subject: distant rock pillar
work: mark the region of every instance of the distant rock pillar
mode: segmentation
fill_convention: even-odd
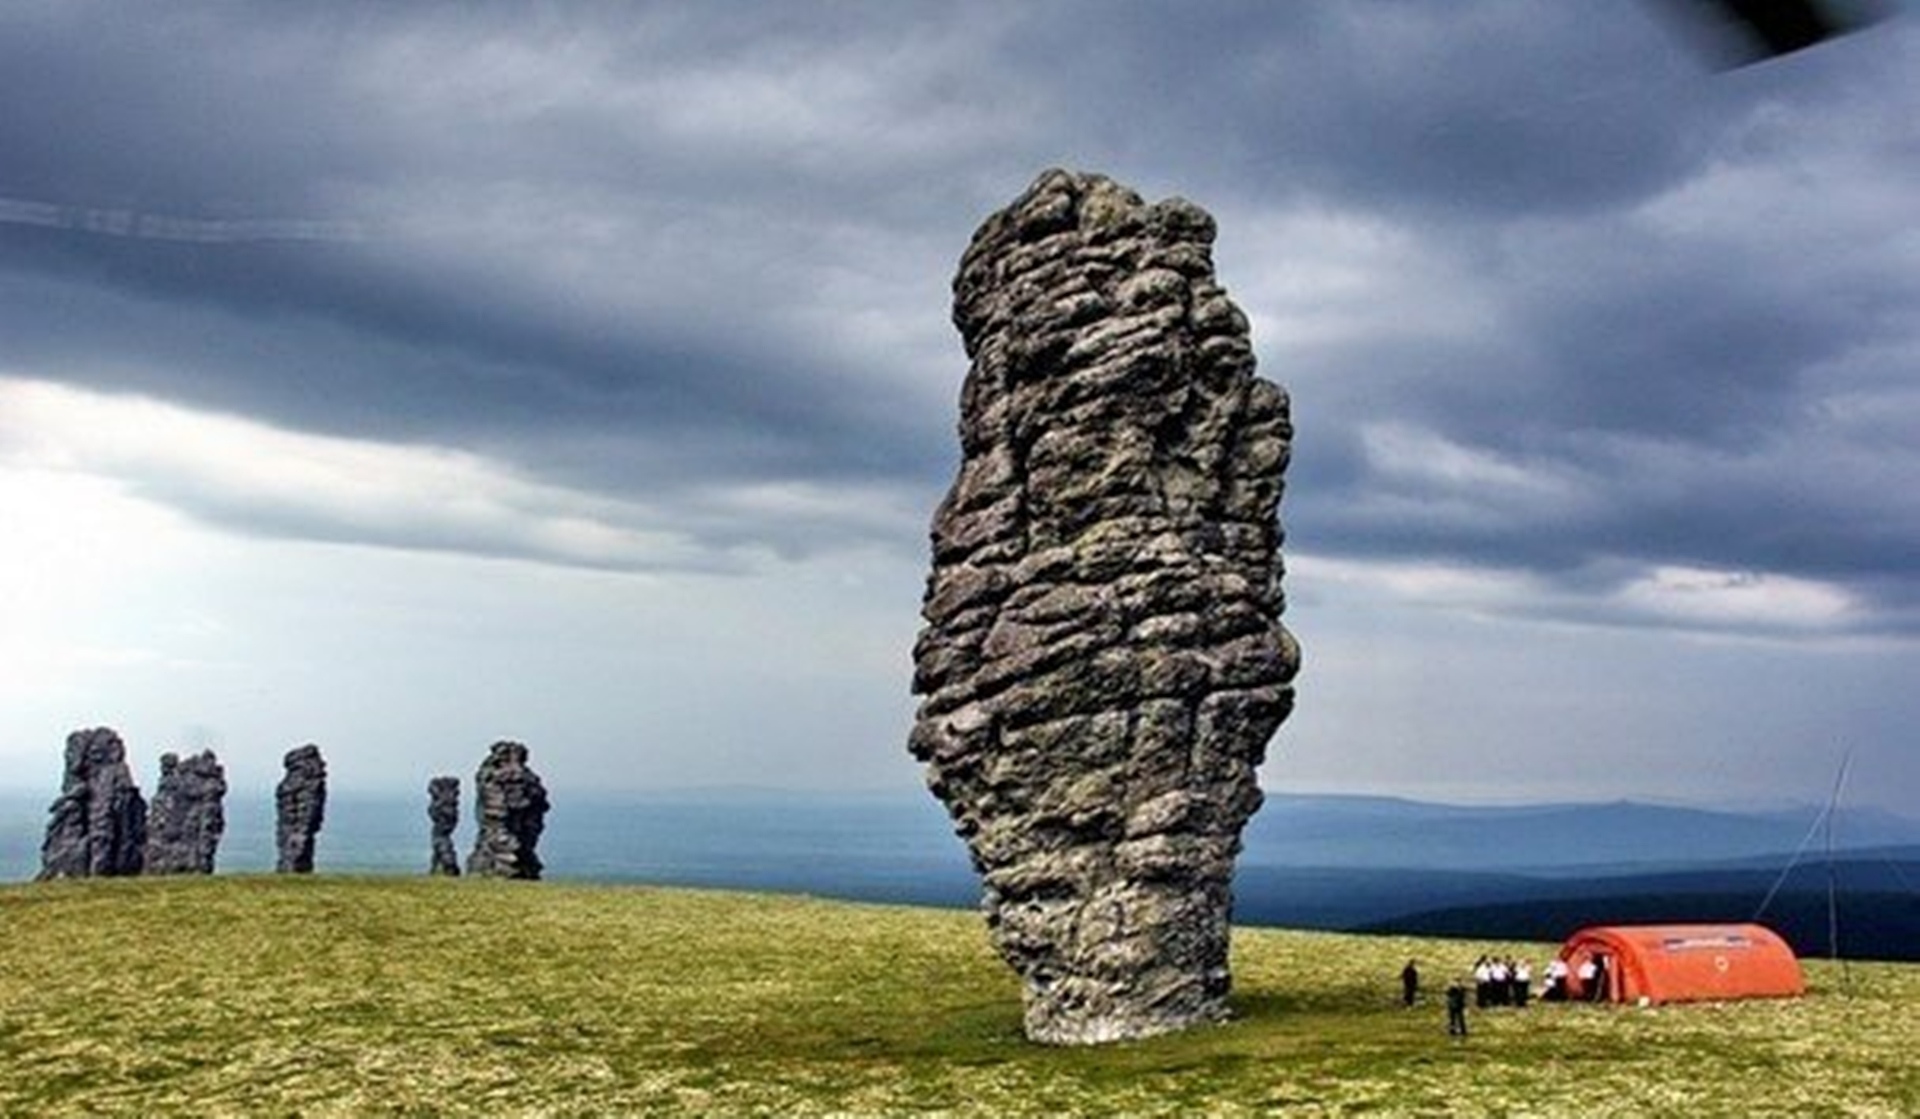
[[[1150,204],[1109,178],[1051,170],[977,231],[955,276],[953,316],[971,363],[960,400],[961,467],[931,526],[932,563],[914,657],[919,708],[910,743],[980,870],[990,939],[1026,983],[1026,1034],[1042,1043],[1085,1044],[1148,1036],[1227,1016],[1230,875],[1244,824],[1263,801],[1255,771],[1292,704],[1299,649],[1282,624],[1279,502],[1292,432],[1286,393],[1256,375],[1247,319],[1214,278],[1214,219],[1183,199]]]
[[[536,850],[550,803],[542,781],[527,764],[528,748],[519,742],[503,741],[494,743],[475,777],[477,837],[467,863],[467,874],[520,879],[539,879],[543,869]]]
[[[125,746],[115,731],[103,727],[72,732],[66,742],[62,790],[49,809],[50,817],[42,847],[41,879],[139,875],[143,868],[147,826],[147,806],[125,761]]]
[[[455,776],[436,776],[428,782],[428,815],[431,831],[431,852],[430,875],[457,876],[461,873],[456,849],[452,838],[459,821],[459,778]]]
[[[224,832],[223,800],[227,790],[223,768],[210,750],[181,759],[174,752],[161,755],[159,776],[149,814],[144,871],[148,874],[213,874],[218,846]]]
[[[285,774],[276,789],[277,824],[276,828],[277,860],[276,871],[280,873],[311,873],[314,868],[315,840],[323,825],[327,793],[326,767],[319,746],[307,744],[287,752],[283,759]]]

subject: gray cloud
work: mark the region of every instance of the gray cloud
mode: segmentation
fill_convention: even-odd
[[[322,740],[345,778],[402,788],[503,732],[533,740],[554,784],[729,782],[912,785],[903,737],[926,515],[951,477],[962,353],[948,320],[949,278],[974,226],[1051,164],[1106,171],[1152,195],[1185,194],[1218,216],[1220,276],[1253,320],[1263,370],[1292,389],[1298,433],[1287,500],[1290,621],[1308,650],[1301,705],[1268,764],[1275,785],[1449,796],[1774,796],[1827,788],[1831,741],[1856,742],[1880,802],[1910,805],[1913,643],[1920,630],[1920,245],[1920,35],[1909,18],[1753,68],[1718,75],[1642,0],[1401,2],[685,3],[275,5],[229,0],[163,5],[0,5],[0,497],[14,544],[0,559],[15,594],[0,632],[0,694],[20,773],[68,728],[107,720],[156,748],[180,727],[218,727],[243,778],[267,785],[282,734]]]
[[[1697,156],[1651,190],[1597,207],[1468,215],[1448,224],[1396,203],[1380,211],[1404,223],[1428,220],[1427,245],[1458,266],[1448,277],[1470,293],[1487,325],[1467,332],[1384,332],[1313,351],[1296,401],[1325,408],[1319,442],[1305,417],[1290,516],[1296,542],[1337,554],[1385,559],[1426,556],[1537,574],[1580,596],[1618,589],[1657,564],[1763,572],[1833,583],[1869,604],[1846,624],[1874,632],[1913,632],[1907,574],[1920,556],[1920,521],[1904,479],[1915,475],[1912,369],[1920,351],[1911,194],[1897,184],[1920,173],[1912,140],[1918,90],[1906,74],[1916,51],[1910,26],[1895,24],[1756,72],[1668,87],[1683,122],[1694,115],[1683,98],[1712,102],[1712,127],[1689,141]],[[1551,615],[1669,625],[1591,599],[1532,603]],[[1430,440],[1429,454],[1479,463],[1480,472],[1405,470],[1412,434]],[[1495,466],[1531,483],[1502,485],[1486,476]],[[1383,424],[1401,435],[1397,443],[1362,436]]]
[[[1405,279],[1389,257],[1350,301],[1356,327],[1321,342],[1261,341],[1269,368],[1294,385],[1302,435],[1286,515],[1298,548],[1368,562],[1431,560],[1533,574],[1559,589],[1540,611],[1639,620],[1606,598],[1662,564],[1833,582],[1873,605],[1858,628],[1909,631],[1920,518],[1894,478],[1912,476],[1914,308],[1915,33],[1901,20],[1777,63],[1715,78],[1639,3],[1559,9],[1498,1],[1468,5],[1109,4],[918,6],[335,7],[297,15],[244,4],[105,11],[82,5],[13,6],[0,25],[0,200],[0,360],[12,370],[253,416],[291,430],[444,445],[485,453],[550,484],[650,503],[703,539],[803,550],[827,547],[850,527],[814,511],[775,522],[707,496],[710,485],[855,485],[905,509],[932,503],[951,461],[951,407],[963,363],[945,323],[946,278],[974,222],[1048,163],[1081,163],[1194,198],[1223,215],[1222,257],[1249,220],[1326,213],[1390,231],[1426,272]],[[1227,277],[1258,318],[1292,314],[1268,277],[1353,267],[1337,240],[1310,259],[1240,257]],[[185,486],[171,496],[233,526],[288,532],[287,517],[222,505]]]

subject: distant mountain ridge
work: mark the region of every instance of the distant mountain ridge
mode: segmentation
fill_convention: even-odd
[[[1431,805],[1388,798],[1292,797],[1275,795],[1249,830],[1248,849],[1236,878],[1238,919],[1250,923],[1384,933],[1557,941],[1584,925],[1624,922],[1748,921],[1759,918],[1782,933],[1803,954],[1920,961],[1920,823],[1885,811],[1838,809],[1832,825],[1834,857],[1827,859],[1825,826],[1816,807],[1746,813],[1626,802],[1505,807]]]
[[[1778,880],[1782,890],[1765,915],[1803,951],[1827,954],[1826,898],[1830,872],[1839,894],[1845,955],[1920,959],[1920,821],[1842,806],[1834,826],[1834,870],[1827,869],[1824,830],[1810,834],[1818,808],[1747,812],[1626,802],[1487,807],[1433,804],[1385,797],[1272,794],[1247,830],[1235,878],[1235,919],[1241,923],[1343,931],[1401,931],[1495,939],[1558,939],[1582,923],[1647,919],[1747,920]],[[979,885],[940,805],[913,793],[841,795],[717,789],[638,795],[573,795],[559,788],[541,853],[553,878],[736,888],[960,908],[978,905]],[[430,844],[423,796],[338,796],[330,806],[318,853],[321,872],[424,873]],[[49,796],[0,794],[0,879],[18,881],[34,876]],[[225,872],[260,872],[273,866],[271,802],[262,796],[235,795],[218,866]],[[1804,845],[1799,866],[1782,881],[1780,876]]]
[[[1759,812],[1654,805],[1630,801],[1512,806],[1442,805],[1380,797],[1308,796],[1272,793],[1246,831],[1249,858],[1265,865],[1434,869],[1477,872],[1534,872],[1575,868],[1648,869],[1789,856],[1805,841],[1821,810],[1815,807]],[[1837,849],[1920,845],[1920,822],[1880,810],[1842,807],[1836,814],[1834,836]]]
[[[1621,923],[1719,923],[1760,921],[1780,933],[1802,957],[1920,961],[1920,877],[1920,849],[1907,849],[1907,861],[1838,861],[1798,867],[1784,878],[1773,872],[1731,870],[1626,876],[1562,883],[1538,881],[1501,899],[1454,905],[1348,926],[1345,931],[1473,938],[1557,941],[1584,926]]]

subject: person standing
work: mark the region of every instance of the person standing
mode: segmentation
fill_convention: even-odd
[[[1599,969],[1595,957],[1587,956],[1578,967],[1576,973],[1580,986],[1579,998],[1590,1002],[1596,999],[1598,987],[1597,980]]]
[[[1446,991],[1447,1019],[1447,1031],[1450,1036],[1465,1038],[1468,1033],[1466,1014],[1467,996],[1464,982],[1456,978]]]
[[[1416,959],[1409,959],[1400,974],[1404,1006],[1412,1007],[1417,999],[1419,984],[1419,976]]]
[[[1564,959],[1556,957],[1548,964],[1543,992],[1543,997],[1546,1001],[1555,1002],[1564,1001],[1567,993],[1566,986],[1570,970]]]
[[[1513,966],[1511,979],[1514,1005],[1519,1008],[1525,1008],[1530,1000],[1532,975],[1531,966],[1525,959],[1516,962]]]

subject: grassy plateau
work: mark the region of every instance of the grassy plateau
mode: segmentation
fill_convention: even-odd
[[[1920,1108],[1920,966],[1810,962],[1806,999],[1648,1008],[1553,1006],[1471,1012],[1472,1036],[1450,1040],[1436,995],[1410,1010],[1398,1005],[1398,968],[1416,956],[1433,989],[1488,950],[1546,960],[1547,946],[1237,929],[1235,1021],[1152,1041],[1090,1049],[1047,1049],[1022,1040],[1018,983],[988,948],[980,918],[968,913],[689,890],[324,875],[105,880],[0,887],[0,1114],[466,1115],[1224,1115],[1913,1116]]]

